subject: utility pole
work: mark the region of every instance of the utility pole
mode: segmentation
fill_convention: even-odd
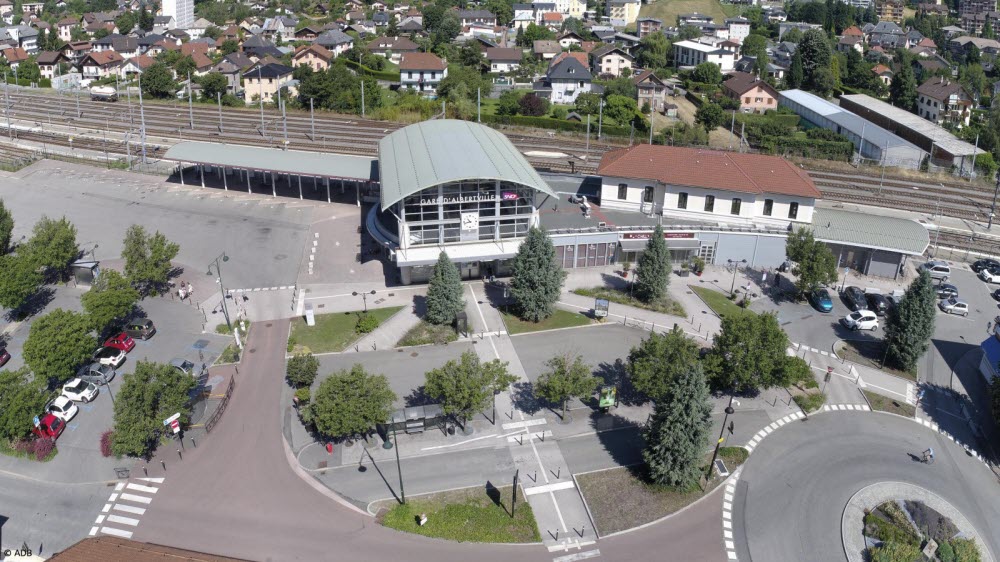
[[[477,88],[477,123],[481,123],[481,88]]]
[[[364,85],[364,81],[362,78],[361,83],[361,103],[362,117],[364,118],[366,113],[365,110],[365,98]]]
[[[734,135],[735,121],[735,108],[732,113],[731,124],[731,131],[729,148],[730,150],[733,148],[732,144]]]
[[[279,98],[281,106],[283,125],[284,148],[287,150],[288,145],[287,122],[286,110],[285,109],[286,105],[286,101]]]
[[[998,194],[1000,194],[1000,172],[997,172],[996,185],[988,224],[988,230],[991,229],[994,216],[996,209]]]
[[[971,183],[975,172],[975,168],[978,149],[979,134],[977,132],[972,160],[972,165],[970,169],[969,176],[969,182]]]
[[[221,100],[221,92],[217,92],[217,98],[219,117],[219,132],[222,133],[223,131],[223,120]]]
[[[147,164],[146,134],[143,101],[141,85],[141,74],[140,72],[138,81],[139,91],[140,117],[140,137],[142,148],[142,164]]]
[[[258,66],[258,92],[260,113],[261,127],[261,136],[264,137],[265,135],[264,112],[263,109],[263,92],[261,72],[261,66]]]
[[[739,152],[742,153],[742,147],[744,142],[745,126],[745,121],[741,126],[740,148]]]
[[[193,92],[190,72],[188,72],[188,81],[189,107],[189,124],[191,129],[194,130],[193,111]]]
[[[12,132],[10,118],[10,105],[8,93],[8,88],[7,75],[8,74],[4,73],[4,79],[5,85],[4,89],[5,103],[5,113],[7,122],[7,126],[9,137],[12,141]]]
[[[599,105],[599,125],[597,137],[600,141],[602,133],[603,113],[603,107],[604,103],[602,98]]]
[[[314,99],[310,97],[310,114],[311,136],[313,143],[316,138],[315,130],[314,111]]]
[[[889,143],[887,138],[885,148],[882,154],[882,170],[879,188],[878,195],[881,196],[882,192],[885,175],[885,170],[888,153]]]
[[[587,126],[586,147],[586,151],[584,159],[589,159],[589,153],[590,131],[590,122],[591,116],[589,113],[587,116]]]
[[[654,110],[651,105],[650,113],[649,134],[649,144],[652,145],[653,143],[654,115]]]

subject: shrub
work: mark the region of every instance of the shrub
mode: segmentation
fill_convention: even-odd
[[[314,381],[318,373],[319,361],[310,353],[304,354],[297,354],[290,359],[287,364],[286,373],[288,381],[292,386],[299,388],[304,387],[308,388]]]
[[[885,541],[880,545],[871,550],[870,562],[910,562],[921,559],[921,553],[919,547],[913,544],[899,543],[891,541]]]
[[[108,430],[101,434],[100,446],[101,448],[101,453],[103,457],[110,457],[112,454],[113,430]]]
[[[365,334],[370,333],[379,327],[379,321],[375,316],[368,314],[361,314],[358,318],[355,329],[357,333]]]
[[[298,400],[298,404],[300,409],[308,405],[310,401],[311,397],[310,387],[304,387],[298,388],[295,392],[295,396]]]
[[[50,439],[37,439],[34,443],[34,452],[36,460],[41,461],[45,460],[53,451],[55,448],[55,442]]]
[[[949,542],[954,551],[955,557],[955,562],[980,562],[981,558],[979,551],[974,541],[970,539],[954,539]]]
[[[955,555],[954,550],[949,542],[944,542],[939,545],[938,549],[936,554],[940,562],[955,562]]]
[[[564,107],[558,106],[553,108],[552,115],[553,118],[562,120],[566,118],[568,114],[568,110]]]
[[[288,342],[286,347],[286,351],[288,352],[292,352],[294,348],[297,343],[297,341],[294,335],[290,335],[288,339]]]
[[[30,439],[20,440],[14,442],[13,446],[14,450],[25,455],[29,455],[33,453],[34,449],[34,440]]]

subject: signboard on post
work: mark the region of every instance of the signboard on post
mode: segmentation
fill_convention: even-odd
[[[596,318],[606,318],[608,315],[609,304],[609,300],[605,299],[598,298],[595,299],[594,316]]]
[[[163,421],[163,425],[167,426],[172,424],[170,423],[173,422],[179,419],[180,415],[180,413],[178,412],[169,417]]]
[[[174,435],[180,432],[180,428],[179,421],[180,420],[176,419],[170,422],[170,426],[173,431]]]

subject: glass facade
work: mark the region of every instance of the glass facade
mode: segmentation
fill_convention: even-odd
[[[443,184],[407,197],[399,204],[402,211],[400,217],[408,228],[407,247],[448,243],[488,241],[524,237],[532,222],[534,210],[534,189],[513,183],[493,180],[469,180]]]

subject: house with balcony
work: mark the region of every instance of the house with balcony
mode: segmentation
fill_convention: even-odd
[[[779,96],[777,91],[769,84],[754,74],[742,72],[733,72],[726,76],[722,84],[722,92],[728,97],[739,102],[741,111],[745,113],[762,113],[769,109],[777,109]]]
[[[969,124],[972,109],[977,102],[970,93],[958,82],[950,78],[940,77],[933,77],[921,84],[917,89],[918,98],[917,103],[917,112],[920,117],[939,125],[949,124],[961,127]]]
[[[581,93],[596,92],[600,89],[593,85],[593,78],[588,68],[575,57],[567,56],[550,66],[544,78],[534,85],[535,93],[543,97],[547,97],[552,103],[567,104],[573,104]]]
[[[408,38],[395,36],[397,37],[380,37],[368,43],[367,48],[370,53],[385,57],[395,64],[399,64],[404,54],[417,53],[419,50],[419,46]]]
[[[519,68],[523,52],[520,48],[514,48],[494,47],[486,49],[485,56],[490,65],[490,71],[494,73],[503,73],[514,72]]]
[[[604,76],[620,77],[625,69],[632,70],[634,58],[623,49],[614,45],[606,45],[595,49],[590,53],[592,68],[595,75]]]
[[[636,85],[637,99],[637,104],[641,111],[648,104],[652,110],[661,113],[665,112],[666,106],[667,93],[671,89],[649,69],[639,74],[632,77],[632,82]]]
[[[732,71],[738,56],[738,50],[723,46],[721,42],[710,41],[709,38],[703,38],[699,41],[686,40],[673,43],[675,63],[680,68],[686,69],[693,68],[702,63],[709,62],[717,64],[723,73]]]
[[[118,71],[119,66],[126,60],[117,52],[108,50],[100,52],[91,52],[84,56],[80,64],[81,72],[83,79],[99,79],[115,75]]]
[[[42,78],[52,79],[59,73],[57,69],[60,64],[69,64],[69,59],[60,51],[42,51],[36,57],[36,63],[38,64]]]
[[[294,68],[278,63],[267,63],[256,67],[246,72],[243,77],[245,90],[245,100],[248,105],[256,103],[260,100],[269,101],[275,99],[275,94],[281,89],[289,85],[293,80]]]
[[[431,53],[411,52],[402,55],[399,63],[401,88],[411,89],[428,96],[436,96],[436,89],[440,83],[447,75],[447,62]]]

